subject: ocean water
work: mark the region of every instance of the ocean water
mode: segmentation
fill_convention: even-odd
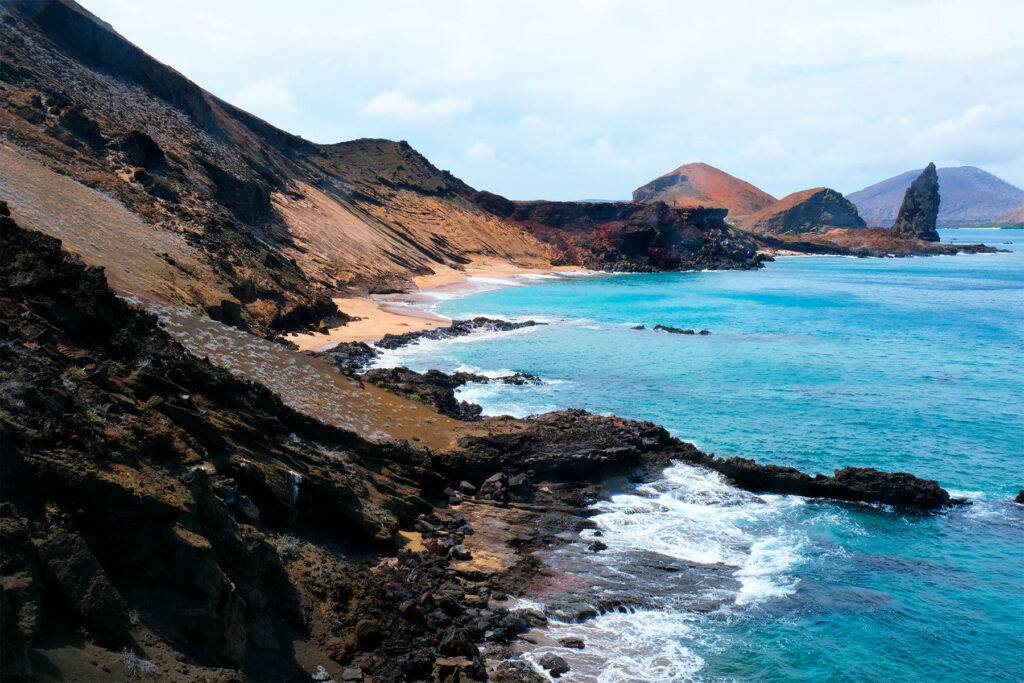
[[[589,556],[596,575],[628,576],[634,590],[656,596],[643,609],[609,613],[580,624],[551,622],[555,635],[582,635],[587,649],[541,648],[526,654],[534,660],[549,649],[565,657],[574,670],[561,680],[884,681],[1024,681],[1024,507],[1010,502],[1024,482],[1024,231],[940,230],[943,241],[984,242],[1013,251],[1008,254],[899,259],[784,258],[760,271],[625,275],[544,280],[437,302],[436,311],[457,318],[479,315],[546,321],[546,326],[415,345],[385,355],[381,365],[537,374],[546,381],[541,386],[471,385],[460,396],[483,405],[486,413],[524,415],[567,407],[654,421],[705,450],[826,473],[846,465],[869,466],[931,478],[974,504],[935,514],[737,491],[709,472],[676,464],[663,477],[600,504],[596,521],[607,550]],[[667,577],[646,568],[651,553],[665,560],[724,566],[730,582],[665,591]],[[707,336],[674,335],[649,329],[657,324],[711,331]],[[572,559],[556,550],[548,560],[556,566]]]

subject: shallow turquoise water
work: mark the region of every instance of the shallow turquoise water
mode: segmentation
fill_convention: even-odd
[[[700,496],[714,482],[680,465],[653,489],[616,497],[597,519],[610,548],[601,561],[624,561],[637,543],[680,558],[734,564],[744,587],[726,609],[691,615],[683,605],[606,627],[620,636],[602,641],[600,621],[587,627],[587,638],[606,650],[601,680],[1024,680],[1024,508],[1008,501],[1024,486],[1024,231],[942,231],[944,241],[985,242],[1015,251],[1010,254],[901,259],[782,258],[762,271],[627,275],[562,280],[496,290],[438,304],[438,311],[454,318],[476,315],[547,320],[545,327],[407,347],[384,358],[417,369],[514,370],[538,374],[548,382],[541,386],[476,385],[463,392],[463,398],[483,404],[486,412],[522,415],[570,406],[657,422],[708,451],[795,466],[813,473],[851,464],[914,472],[975,501],[974,505],[936,515],[917,515],[874,506],[845,505],[780,496],[707,503]],[[712,331],[708,336],[681,336],[630,327],[659,324]],[[629,647],[621,646],[624,631],[631,633]]]

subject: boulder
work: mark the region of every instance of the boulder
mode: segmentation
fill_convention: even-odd
[[[570,668],[567,662],[561,657],[552,653],[546,653],[540,657],[539,662],[541,666],[549,672],[551,676],[556,678],[568,672]]]

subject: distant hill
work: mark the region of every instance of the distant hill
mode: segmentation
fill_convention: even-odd
[[[682,208],[703,207],[728,209],[730,219],[747,216],[775,203],[776,199],[753,185],[709,165],[697,162],[684,165],[640,187],[633,192],[633,200],[639,202],[663,201],[671,206]]]
[[[971,166],[938,168],[941,199],[938,220],[940,226],[950,227],[990,222],[998,219],[1008,212],[1024,204],[1024,191],[981,169]],[[912,170],[848,195],[847,198],[857,206],[859,214],[869,223],[888,227],[895,221],[905,191],[920,172]]]
[[[1009,224],[1024,224],[1024,204],[1023,204],[1001,216],[997,220],[998,223]]]

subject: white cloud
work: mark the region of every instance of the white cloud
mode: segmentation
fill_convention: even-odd
[[[130,0],[79,0],[127,38],[218,95],[313,141],[332,142],[363,135],[405,139],[429,158],[478,187],[514,197],[624,197],[638,185],[685,162],[703,160],[778,195],[822,184],[847,192],[926,163],[990,165],[1009,181],[1024,187],[1024,31],[1024,3],[1020,0],[863,0],[858,3],[787,0],[784,11],[762,0],[720,0],[711,4],[672,1],[522,0],[500,3],[454,0],[438,5],[409,0],[389,0],[384,4],[307,0],[302,11],[272,0],[189,0],[141,5]],[[481,164],[464,152],[478,140],[502,152],[492,163]],[[249,93],[243,85],[265,80],[270,73],[276,80]]]
[[[417,100],[397,90],[379,92],[363,106],[363,113],[369,116],[374,116],[407,120],[420,120],[450,117],[471,112],[474,101],[469,97],[449,95],[423,102]]]
[[[295,98],[287,86],[280,79],[265,79],[247,85],[229,95],[227,99],[233,104],[264,118],[270,118],[298,113],[299,107]]]
[[[466,159],[476,162],[484,162],[492,160],[495,155],[495,151],[494,147],[481,141],[476,141],[463,150],[463,154]]]

